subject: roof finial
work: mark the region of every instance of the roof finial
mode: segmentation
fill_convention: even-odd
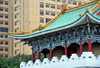
[[[86,11],[89,11],[88,7],[87,9],[86,7]]]
[[[80,17],[84,15],[82,13],[78,15],[80,16]]]
[[[61,12],[64,13],[66,12],[64,11],[68,9],[67,4],[65,1],[61,6]]]

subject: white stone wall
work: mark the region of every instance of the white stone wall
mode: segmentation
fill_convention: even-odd
[[[70,58],[68,59],[69,58],[65,56],[67,55],[62,55],[61,59],[59,61],[57,57],[53,57],[51,61],[47,58],[44,58],[43,62],[41,62],[38,58],[35,62],[34,64],[32,61],[28,61],[28,63],[24,62],[21,62],[20,67],[21,68],[87,68],[85,67],[92,68],[97,68],[95,67],[100,68],[100,55],[97,57],[93,56],[95,55],[91,53],[93,52],[83,52],[81,56],[79,57],[78,58],[77,54],[72,54]]]

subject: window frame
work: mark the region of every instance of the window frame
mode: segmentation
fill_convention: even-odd
[[[40,23],[44,23],[44,18],[42,17],[40,17]]]
[[[44,10],[40,10],[40,15],[44,15]]]
[[[51,16],[55,16],[55,12],[51,12]]]
[[[50,6],[50,4],[48,3],[46,3],[46,8],[49,8]]]
[[[46,15],[50,15],[50,11],[46,11]]]
[[[52,18],[46,18],[46,23],[48,23],[51,19]]]
[[[5,1],[5,5],[8,5],[8,1]]]
[[[62,2],[59,0],[57,0],[57,2]]]
[[[0,32],[8,32],[8,28],[2,27],[0,27]]]
[[[44,8],[44,3],[42,2],[40,2],[40,8]]]
[[[51,8],[54,9],[55,9],[55,5],[53,4],[51,4]]]

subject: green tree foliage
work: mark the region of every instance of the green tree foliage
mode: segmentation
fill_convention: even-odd
[[[0,68],[7,68],[7,59],[2,57],[0,57]]]
[[[23,61],[26,62],[30,60],[31,60],[31,55],[27,55],[23,54],[21,55],[19,54],[13,57],[8,58],[0,57],[0,68],[21,68],[19,67],[21,62]]]
[[[28,55],[24,54],[21,55],[19,54],[13,57],[8,58],[2,57],[0,57],[0,68],[21,68],[19,67],[20,65],[20,64],[22,61],[27,62],[32,59],[32,55]],[[44,58],[44,55],[45,54],[41,53],[41,62]],[[35,53],[35,59],[37,59],[37,53]],[[47,54],[47,57],[49,57],[49,54]]]

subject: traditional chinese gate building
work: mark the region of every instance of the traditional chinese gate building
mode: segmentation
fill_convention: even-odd
[[[20,41],[23,42],[24,42],[30,46],[32,46],[32,61],[34,62],[35,59],[34,58],[35,55],[34,54],[36,51],[38,54],[38,59],[40,59],[40,53],[42,52],[44,55],[45,58],[47,53],[48,54],[49,52],[50,57],[50,61],[54,55],[55,56],[61,57],[59,56],[63,55],[68,55],[66,56],[70,57],[72,53],[76,53],[80,56],[84,51],[91,52],[93,52],[95,56],[99,55],[100,53],[100,0],[94,0],[94,1],[78,6],[74,8],[67,9],[66,3],[62,5],[62,9],[61,13],[60,13],[52,20],[45,25],[42,26],[34,30],[29,31],[25,32],[26,31],[18,32],[20,33],[9,32],[9,37],[22,40]]]

